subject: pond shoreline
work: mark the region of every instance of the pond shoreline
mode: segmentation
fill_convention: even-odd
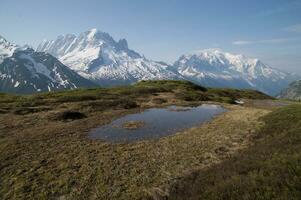
[[[227,111],[228,110],[219,105],[211,104],[202,104],[202,105],[193,107],[189,106],[170,106],[163,108],[150,108],[143,111],[139,113],[126,115],[116,119],[109,123],[93,129],[89,132],[88,137],[93,140],[98,139],[113,143],[136,142],[142,140],[158,139],[166,136],[173,135],[188,128],[201,125],[206,122],[210,121],[217,115]],[[143,126],[138,126],[134,128],[128,128],[123,125],[131,122],[143,122]]]

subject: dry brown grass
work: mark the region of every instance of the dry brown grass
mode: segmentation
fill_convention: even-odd
[[[156,199],[161,199],[180,200],[184,199],[197,200],[201,199],[212,200],[226,200],[230,199],[237,200],[249,200],[258,199],[267,200],[274,199],[281,200],[286,199],[297,200],[301,199],[301,192],[300,188],[301,178],[301,104],[295,104],[274,110],[260,119],[266,124],[259,130],[257,130],[253,139],[253,144],[236,154],[225,160],[207,168],[201,168],[193,170],[179,178],[169,189],[169,193],[161,196],[158,195]]]
[[[134,130],[142,127],[146,124],[145,123],[144,121],[126,121],[128,122],[124,122],[122,125],[122,127],[129,130]]]
[[[95,113],[87,118],[69,122],[55,122],[47,120],[48,112],[23,116],[10,115],[0,119],[1,131],[7,130],[1,133],[0,143],[1,175],[1,197],[5,199],[53,198],[64,197],[68,199],[78,198],[83,199],[137,199],[155,196],[167,192],[168,186],[173,183],[176,178],[193,169],[208,166],[227,158],[239,150],[248,146],[253,133],[261,124],[258,119],[269,111],[235,106],[230,106],[230,111],[218,117],[213,121],[201,127],[190,129],[176,135],[163,138],[159,140],[145,141],[132,144],[110,144],[99,141],[91,141],[86,138],[86,131],[93,127],[107,123],[112,119],[130,112],[135,112],[139,110],[120,110]]]
[[[88,131],[124,115],[137,112],[150,107],[162,107],[173,104],[180,105],[200,105],[202,100],[207,100],[223,102],[231,102],[232,98],[254,95],[261,98],[270,98],[263,94],[253,91],[243,91],[223,89],[209,90],[185,81],[152,81],[140,83],[134,86],[105,89],[78,90],[65,92],[40,94],[32,96],[18,96],[2,95],[0,101],[0,199],[142,199],[155,197],[159,194],[165,194],[176,179],[191,170],[206,167],[224,160],[250,144],[253,133],[262,125],[259,118],[270,111],[263,109],[258,109],[222,104],[229,108],[229,112],[223,114],[204,126],[193,128],[172,136],[159,139],[127,144],[112,144],[97,140],[91,140],[87,138]]]

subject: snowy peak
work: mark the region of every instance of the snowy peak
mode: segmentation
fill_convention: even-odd
[[[96,49],[103,45],[113,45],[116,43],[114,40],[108,33],[102,32],[96,29],[92,29],[90,30],[82,33],[78,36],[77,36],[73,34],[67,34],[58,36],[55,40],[48,40],[50,41],[45,40],[40,44],[38,45],[37,50],[38,51],[43,52],[47,52],[46,51],[54,56],[59,57],[61,57],[69,53],[71,53],[77,51],[82,51],[89,48],[93,48]]]
[[[12,43],[8,42],[5,38],[0,35],[0,64],[2,63],[5,58],[12,56],[14,52],[18,47],[18,46]]]
[[[46,41],[42,42],[38,47],[36,51],[47,52],[60,59],[64,64],[77,71],[89,71],[94,70],[95,72],[95,67],[99,67],[101,65],[118,64],[120,59],[123,59],[127,56],[135,58],[142,57],[137,53],[128,49],[127,41],[123,39],[118,42],[115,41],[108,33],[102,32],[96,29],[92,29],[82,33],[77,36],[72,34],[68,34],[63,36],[58,36],[56,40]],[[95,66],[97,62],[98,66]]]
[[[242,70],[245,68],[249,67],[250,65],[254,65],[260,61],[257,59],[252,59],[240,54],[234,55],[236,54],[232,54],[225,52],[223,52],[219,49],[204,49],[206,50],[195,51],[192,53],[185,55],[183,55],[180,59],[181,62],[192,61],[201,61],[206,62],[211,65],[217,67],[235,67],[238,69]]]
[[[50,91],[68,89],[72,89],[80,87],[92,87],[97,85],[82,77],[62,64],[59,60],[47,53],[41,52],[37,52],[28,46],[20,47],[10,43],[3,38],[0,38],[1,43],[0,44],[2,55],[2,61],[0,64],[0,92],[25,93],[30,93]]]
[[[240,54],[233,54],[225,52],[219,49],[207,49],[205,50],[197,51],[181,56],[178,61],[175,62],[174,67],[180,74],[187,78],[209,86],[222,87],[232,87],[253,88],[274,95],[282,88],[286,86],[290,81],[296,78],[290,74],[282,72],[281,71],[270,67],[263,63],[259,59],[249,58]]]
[[[274,75],[277,76],[286,75],[278,70],[271,68],[264,64],[259,60],[255,58],[249,58],[243,55],[239,54],[232,54],[216,49],[209,49],[205,50],[199,51],[182,56],[175,64],[175,66],[180,67],[197,67],[204,71],[224,70],[228,70],[229,72],[238,73],[242,75],[246,76],[250,78],[255,78],[263,76],[268,78]]]
[[[4,38],[4,37],[0,35],[0,44],[4,46],[5,45],[9,46],[13,44],[9,42]]]
[[[63,63],[83,76],[100,84],[103,85],[130,84],[139,80],[152,79],[178,79],[180,76],[174,72],[167,70],[168,66],[162,64],[145,58],[136,52],[128,48],[128,44],[125,39],[121,39],[117,42],[107,33],[94,29],[90,30],[82,33],[77,36],[71,35],[68,37],[59,37],[55,40],[42,42],[37,49],[38,51],[47,52],[55,56]]]
[[[99,41],[103,41],[109,43],[115,43],[114,39],[107,33],[96,29],[97,28],[94,28],[81,34],[80,37],[86,38],[88,42],[89,41],[94,41],[98,42]]]

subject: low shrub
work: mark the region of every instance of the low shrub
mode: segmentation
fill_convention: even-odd
[[[65,111],[55,114],[52,118],[52,119],[57,120],[64,121],[75,120],[82,119],[87,117],[86,115],[80,112],[76,111],[72,111],[68,110],[69,111]]]

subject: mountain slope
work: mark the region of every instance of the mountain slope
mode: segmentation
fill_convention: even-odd
[[[122,39],[117,42],[108,34],[94,29],[92,29],[83,33],[78,36],[70,34],[57,37],[57,39],[52,41],[44,41],[38,46],[37,51],[49,53],[58,58],[63,63],[72,69],[76,71],[81,75],[102,85],[108,85],[129,84],[140,80],[161,79],[181,79],[181,77],[178,73],[168,70],[169,66],[165,64],[157,62],[147,59],[136,52],[128,48],[127,40]]]
[[[261,62],[260,60],[248,58],[242,55],[237,55],[226,53],[216,49],[208,49],[181,56],[174,64],[173,68],[179,72],[185,78],[206,86],[217,87],[253,88],[272,95],[276,95],[280,90],[284,88],[292,81],[298,79],[298,77],[278,70],[270,67]]]
[[[281,93],[277,96],[280,98],[295,100],[301,100],[301,80],[297,80],[299,81],[295,81],[290,84],[289,84],[288,88],[286,88],[280,92]]]
[[[82,77],[64,65],[54,57],[47,53],[37,52],[30,48],[22,48],[8,42],[3,38],[1,38],[2,44],[0,44],[0,57],[3,59],[0,63],[0,92],[21,93],[29,93],[50,91],[68,89],[73,89],[81,87],[92,87],[97,85]]]

